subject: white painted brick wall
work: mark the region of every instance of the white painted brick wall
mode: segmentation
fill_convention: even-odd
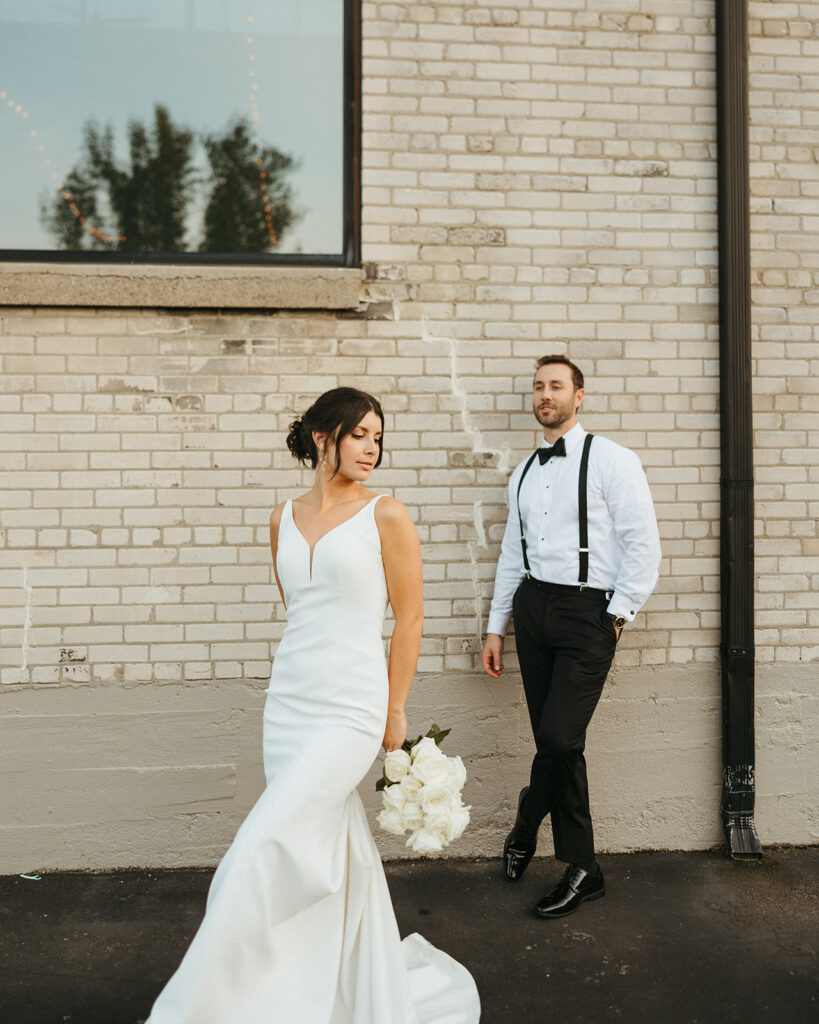
[[[363,311],[230,315],[22,309],[0,310],[0,692],[13,727],[8,771],[29,767],[38,798],[12,805],[3,834],[8,868],[212,863],[260,787],[258,708],[283,621],[266,548],[268,510],[309,483],[282,444],[289,420],[319,392],[342,383],[364,386],[380,396],[387,412],[387,456],[372,485],[407,502],[423,540],[427,622],[410,713],[418,730],[435,720],[455,727],[450,746],[467,757],[474,828],[453,854],[497,854],[532,747],[517,674],[494,683],[479,673],[478,652],[505,515],[505,482],[512,465],[537,443],[528,392],[535,357],[565,350],[588,375],[583,424],[637,450],[647,470],[660,519],[664,556],[659,589],[624,637],[588,742],[593,804],[601,849],[704,848],[719,841],[719,459],[714,24],[711,0],[565,0],[363,4],[363,252],[367,279]],[[811,842],[817,839],[816,663],[819,652],[819,399],[817,395],[817,192],[819,3],[750,4],[752,238],[757,489],[758,825],[764,842]],[[128,835],[98,788],[114,786],[122,803],[146,800],[119,763],[152,773],[158,807],[173,806],[183,765],[198,825],[162,810],[160,829],[148,809]],[[71,800],[59,827],[48,819],[44,794],[66,765],[48,752],[62,728],[84,798]]]

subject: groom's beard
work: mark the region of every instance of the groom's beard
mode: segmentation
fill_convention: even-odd
[[[556,403],[549,407],[541,408],[538,403],[534,404],[533,409],[534,415],[541,426],[553,429],[562,425],[570,420],[575,413],[574,396],[564,403]]]

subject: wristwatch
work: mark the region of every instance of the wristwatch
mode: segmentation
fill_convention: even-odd
[[[627,621],[625,617],[620,615],[615,616],[610,613],[609,614],[614,626],[619,629],[623,628]]]

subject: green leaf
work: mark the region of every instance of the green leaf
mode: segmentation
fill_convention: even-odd
[[[451,729],[442,730],[437,724],[433,724],[426,736],[433,738],[435,743],[440,746],[442,742],[451,731]]]
[[[381,776],[383,777],[377,781],[375,787],[377,792],[380,792],[386,788],[389,783],[385,776]]]

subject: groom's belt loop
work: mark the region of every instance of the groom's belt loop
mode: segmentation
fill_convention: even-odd
[[[577,584],[568,585],[542,581],[530,575],[527,575],[528,582],[545,591],[556,594],[582,594],[603,600],[610,600],[613,595],[613,591],[609,590],[603,590]]]

